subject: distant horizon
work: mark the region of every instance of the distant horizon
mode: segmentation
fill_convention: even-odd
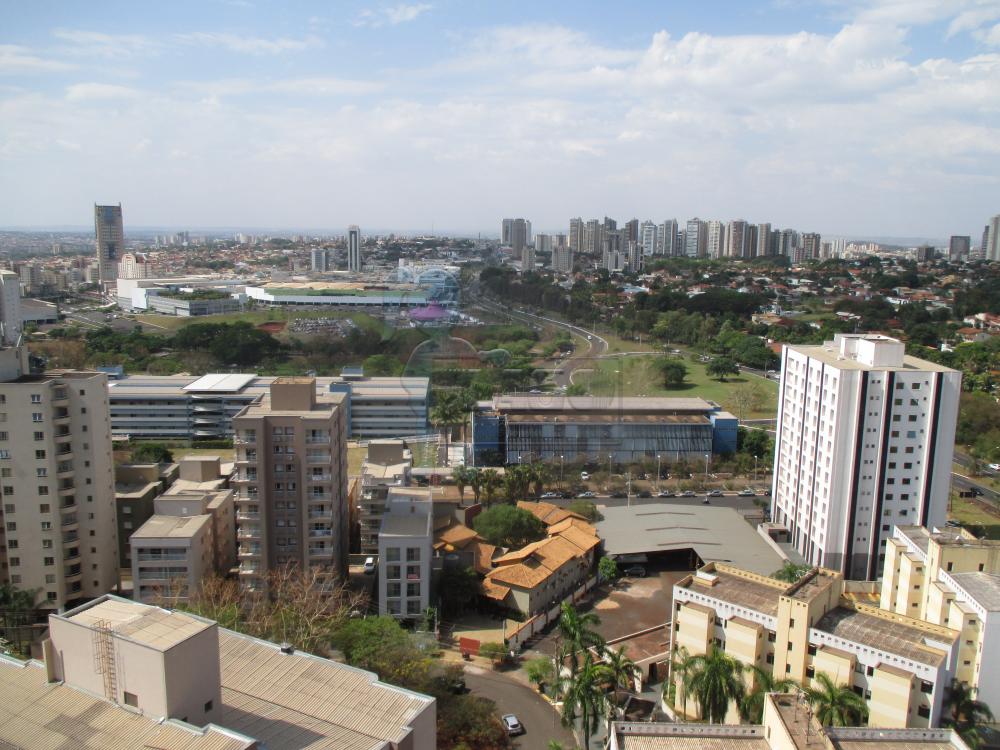
[[[140,236],[183,232],[222,236],[240,233],[256,235],[267,234],[276,236],[299,235],[339,236],[346,235],[347,225],[342,229],[313,227],[305,228],[281,227],[269,227],[209,226],[199,227],[151,225],[130,227],[126,223],[125,228],[126,240]],[[362,236],[385,236],[391,234],[403,237],[430,236],[457,239],[472,239],[499,240],[499,232],[450,229],[419,230],[415,229],[391,229],[377,228],[369,230],[361,226]],[[869,241],[878,243],[902,245],[924,243],[948,244],[952,235],[946,237],[875,235],[818,232],[823,240],[842,239],[851,242]],[[61,232],[93,236],[94,228],[83,225],[44,225],[40,226],[0,226],[0,232],[41,233]],[[532,235],[545,234],[567,234],[569,229],[553,230],[537,230],[532,226]],[[976,236],[971,234],[972,246],[977,247]],[[794,227],[787,227],[799,231],[809,231]]]
[[[801,0],[631,1],[615,4],[584,0],[572,3],[344,0],[335,4],[306,0],[290,5],[269,0],[137,4],[119,0],[88,4],[55,0],[6,8],[0,34],[0,224],[28,227],[88,225],[92,203],[124,202],[126,226],[240,227],[267,221],[277,227],[395,224],[463,236],[499,232],[500,217],[533,215],[535,227],[566,227],[571,216],[744,218],[831,236],[916,238],[977,237],[990,217],[1000,212],[1000,139],[1000,1]]]

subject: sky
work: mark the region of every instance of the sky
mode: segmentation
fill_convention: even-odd
[[[364,229],[497,234],[503,216],[530,218],[535,231],[567,231],[570,217],[743,219],[827,234],[922,237],[971,234],[975,245],[989,216],[1000,213],[1000,0],[654,0],[646,2],[439,0],[420,2],[207,0],[161,3],[0,0],[0,227],[88,226],[94,203],[122,203],[126,227],[341,229],[356,222]]]

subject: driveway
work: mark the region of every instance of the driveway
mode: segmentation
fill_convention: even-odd
[[[465,666],[466,684],[472,693],[494,701],[500,714],[514,713],[525,728],[525,734],[513,739],[515,747],[525,750],[547,750],[549,741],[553,739],[563,744],[564,748],[575,748],[576,743],[571,732],[562,726],[557,711],[533,690],[519,682],[501,673],[474,666]]]

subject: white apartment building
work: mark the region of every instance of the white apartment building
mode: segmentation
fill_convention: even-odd
[[[237,453],[237,510],[240,580],[250,591],[263,588],[268,572],[290,564],[338,576],[346,574],[349,525],[348,521],[345,396],[337,393],[317,394],[315,378],[309,377],[276,377],[262,401],[245,408],[233,420]]]
[[[378,539],[379,560],[378,579],[379,614],[405,619],[417,618],[428,608],[430,600],[432,548],[434,529],[433,501],[427,499],[426,491],[409,492],[405,489],[392,488],[389,493]]]
[[[407,487],[410,483],[413,459],[412,453],[403,440],[373,440],[369,442],[367,456],[361,467],[361,494],[359,502],[360,552],[366,555],[375,555],[379,553],[378,537],[390,489],[394,487]]]
[[[4,366],[10,379],[0,383],[0,500],[2,504],[3,540],[0,544],[0,579],[24,590],[38,590],[39,606],[61,610],[71,603],[105,594],[118,585],[118,553],[114,480],[107,395],[107,375],[94,372],[56,371],[43,374],[20,374]],[[5,349],[4,361],[17,357],[18,349]]]
[[[18,274],[11,271],[0,271],[0,345],[11,346],[17,344],[21,334],[23,321],[22,317],[20,287],[20,278]]]
[[[711,258],[718,258],[725,255],[726,241],[726,226],[720,221],[714,220],[707,223],[707,230],[708,234],[707,245],[707,255]]]
[[[895,525],[943,526],[949,487],[961,377],[957,371],[906,355],[902,342],[882,336],[837,334],[834,340],[818,346],[785,346],[783,352],[773,473],[772,520],[786,528],[792,544],[809,563],[843,572],[848,578],[874,580],[883,565],[885,543]]]
[[[643,254],[648,256],[656,254],[659,241],[657,224],[651,221],[644,221],[640,226],[640,238]]]
[[[348,267],[350,271],[360,272],[362,267],[361,238],[360,229],[357,225],[353,225],[348,228],[347,240],[348,254]]]

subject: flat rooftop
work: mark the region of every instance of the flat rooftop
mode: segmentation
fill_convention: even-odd
[[[692,549],[703,562],[724,562],[761,575],[769,575],[781,567],[784,561],[778,554],[736,510],[713,506],[660,503],[628,507],[601,507],[603,520],[596,522],[598,534],[603,540],[606,554],[614,556]]]
[[[156,748],[162,750],[244,750],[256,746],[256,740],[231,730],[215,726],[202,729],[173,720],[158,721],[61,683],[48,683],[45,666],[40,662],[21,663],[6,657],[0,657],[0,747],[88,750],[134,750],[138,748]]]
[[[1000,611],[1000,576],[981,572],[968,572],[964,573],[950,573],[951,578],[974,600],[988,611]]]
[[[719,407],[712,402],[699,398],[674,398],[565,396],[557,394],[546,393],[544,394],[531,394],[503,395],[495,397],[492,402],[485,402],[498,411],[567,411],[594,412],[621,411],[642,413],[655,412],[688,412],[703,413],[715,410]]]
[[[253,374],[247,374],[214,373],[205,375],[183,387],[183,390],[191,392],[220,392],[224,393],[240,391],[256,378]]]
[[[109,395],[113,398],[139,398],[186,399],[190,396],[214,396],[252,400],[261,398],[268,393],[275,376],[259,376],[252,374],[227,373],[201,376],[183,375],[160,376],[148,375],[129,375],[117,380],[109,381]],[[358,379],[327,376],[316,378],[317,393],[328,393],[332,384],[351,384],[353,397],[426,396],[429,389],[429,377],[366,377]]]
[[[852,358],[842,357],[838,348],[824,344],[822,345],[790,345],[789,348],[812,358],[841,370],[878,371],[915,371],[951,373],[956,372],[954,369],[908,355],[903,355],[903,364],[899,366],[871,366]]]
[[[130,536],[134,539],[190,539],[211,523],[211,515],[181,516],[153,515]]]
[[[772,584],[720,570],[716,570],[710,586],[709,578],[701,579],[696,574],[684,588],[689,589],[731,604],[752,609],[772,617],[777,615],[780,596],[789,588],[789,584],[776,581]]]
[[[102,623],[107,623],[118,636],[164,651],[198,633],[217,625],[213,622],[201,620],[180,612],[165,610],[147,605],[109,598],[90,606],[85,605],[77,611],[72,611],[62,616],[72,622],[93,628]]]
[[[826,613],[815,625],[817,630],[882,651],[894,654],[913,661],[931,666],[937,666],[948,656],[945,652],[927,644],[927,640],[946,641],[945,637],[913,625],[906,624],[901,617],[879,616],[843,607],[835,607]],[[953,631],[952,641],[960,635]]]

